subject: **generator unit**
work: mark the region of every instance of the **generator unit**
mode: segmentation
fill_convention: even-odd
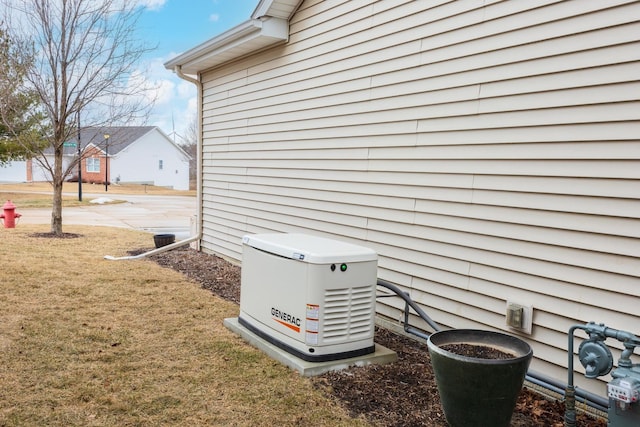
[[[247,235],[243,237],[243,257],[241,275],[240,313],[238,317],[238,323],[265,340],[305,361],[318,362],[337,360],[364,355],[375,352],[374,333],[375,299],[377,276],[377,253],[371,249],[343,242],[305,234],[280,234]]]

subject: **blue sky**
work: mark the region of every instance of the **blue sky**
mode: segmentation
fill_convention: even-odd
[[[139,37],[150,45],[158,45],[157,49],[146,56],[144,63],[139,65],[148,79],[158,86],[157,102],[148,124],[158,126],[167,134],[172,134],[175,127],[175,132],[182,136],[189,120],[196,115],[196,91],[194,85],[182,80],[164,68],[163,63],[181,53],[220,34],[225,31],[249,19],[259,0],[140,0],[146,7],[139,21]]]

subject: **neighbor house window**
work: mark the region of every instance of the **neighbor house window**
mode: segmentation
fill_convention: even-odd
[[[87,172],[91,172],[96,173],[100,172],[100,159],[98,158],[87,158],[86,161],[86,168]]]
[[[163,170],[163,160],[159,160],[159,170]]]

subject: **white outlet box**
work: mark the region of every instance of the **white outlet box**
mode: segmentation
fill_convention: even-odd
[[[533,307],[530,305],[526,305],[516,302],[507,300],[505,320],[507,326],[514,330],[528,334],[532,334],[533,314]]]

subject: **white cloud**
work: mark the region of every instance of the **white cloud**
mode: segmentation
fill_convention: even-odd
[[[140,6],[150,10],[158,10],[162,8],[166,2],[166,0],[138,0],[138,2]]]
[[[196,89],[195,85],[181,79],[174,73],[166,69],[163,64],[169,59],[175,57],[175,53],[170,53],[165,57],[156,57],[139,65],[140,73],[144,73],[146,82],[154,87],[154,93],[156,101],[148,121],[149,125],[157,126],[167,134],[171,134],[175,131],[178,135],[184,135],[189,122],[197,113]]]
[[[195,96],[196,92],[195,86],[191,83],[180,79],[180,82],[177,87],[177,92],[178,96],[182,99],[187,99]]]
[[[186,111],[189,116],[189,118],[194,117],[196,116],[197,112],[197,98],[198,97],[194,96],[188,100],[187,109]]]
[[[157,86],[156,93],[156,106],[158,107],[169,104],[173,103],[174,95],[175,83],[170,80],[166,79],[155,82]]]
[[[218,22],[220,18],[220,15],[216,13],[209,15],[209,21],[214,22]]]

